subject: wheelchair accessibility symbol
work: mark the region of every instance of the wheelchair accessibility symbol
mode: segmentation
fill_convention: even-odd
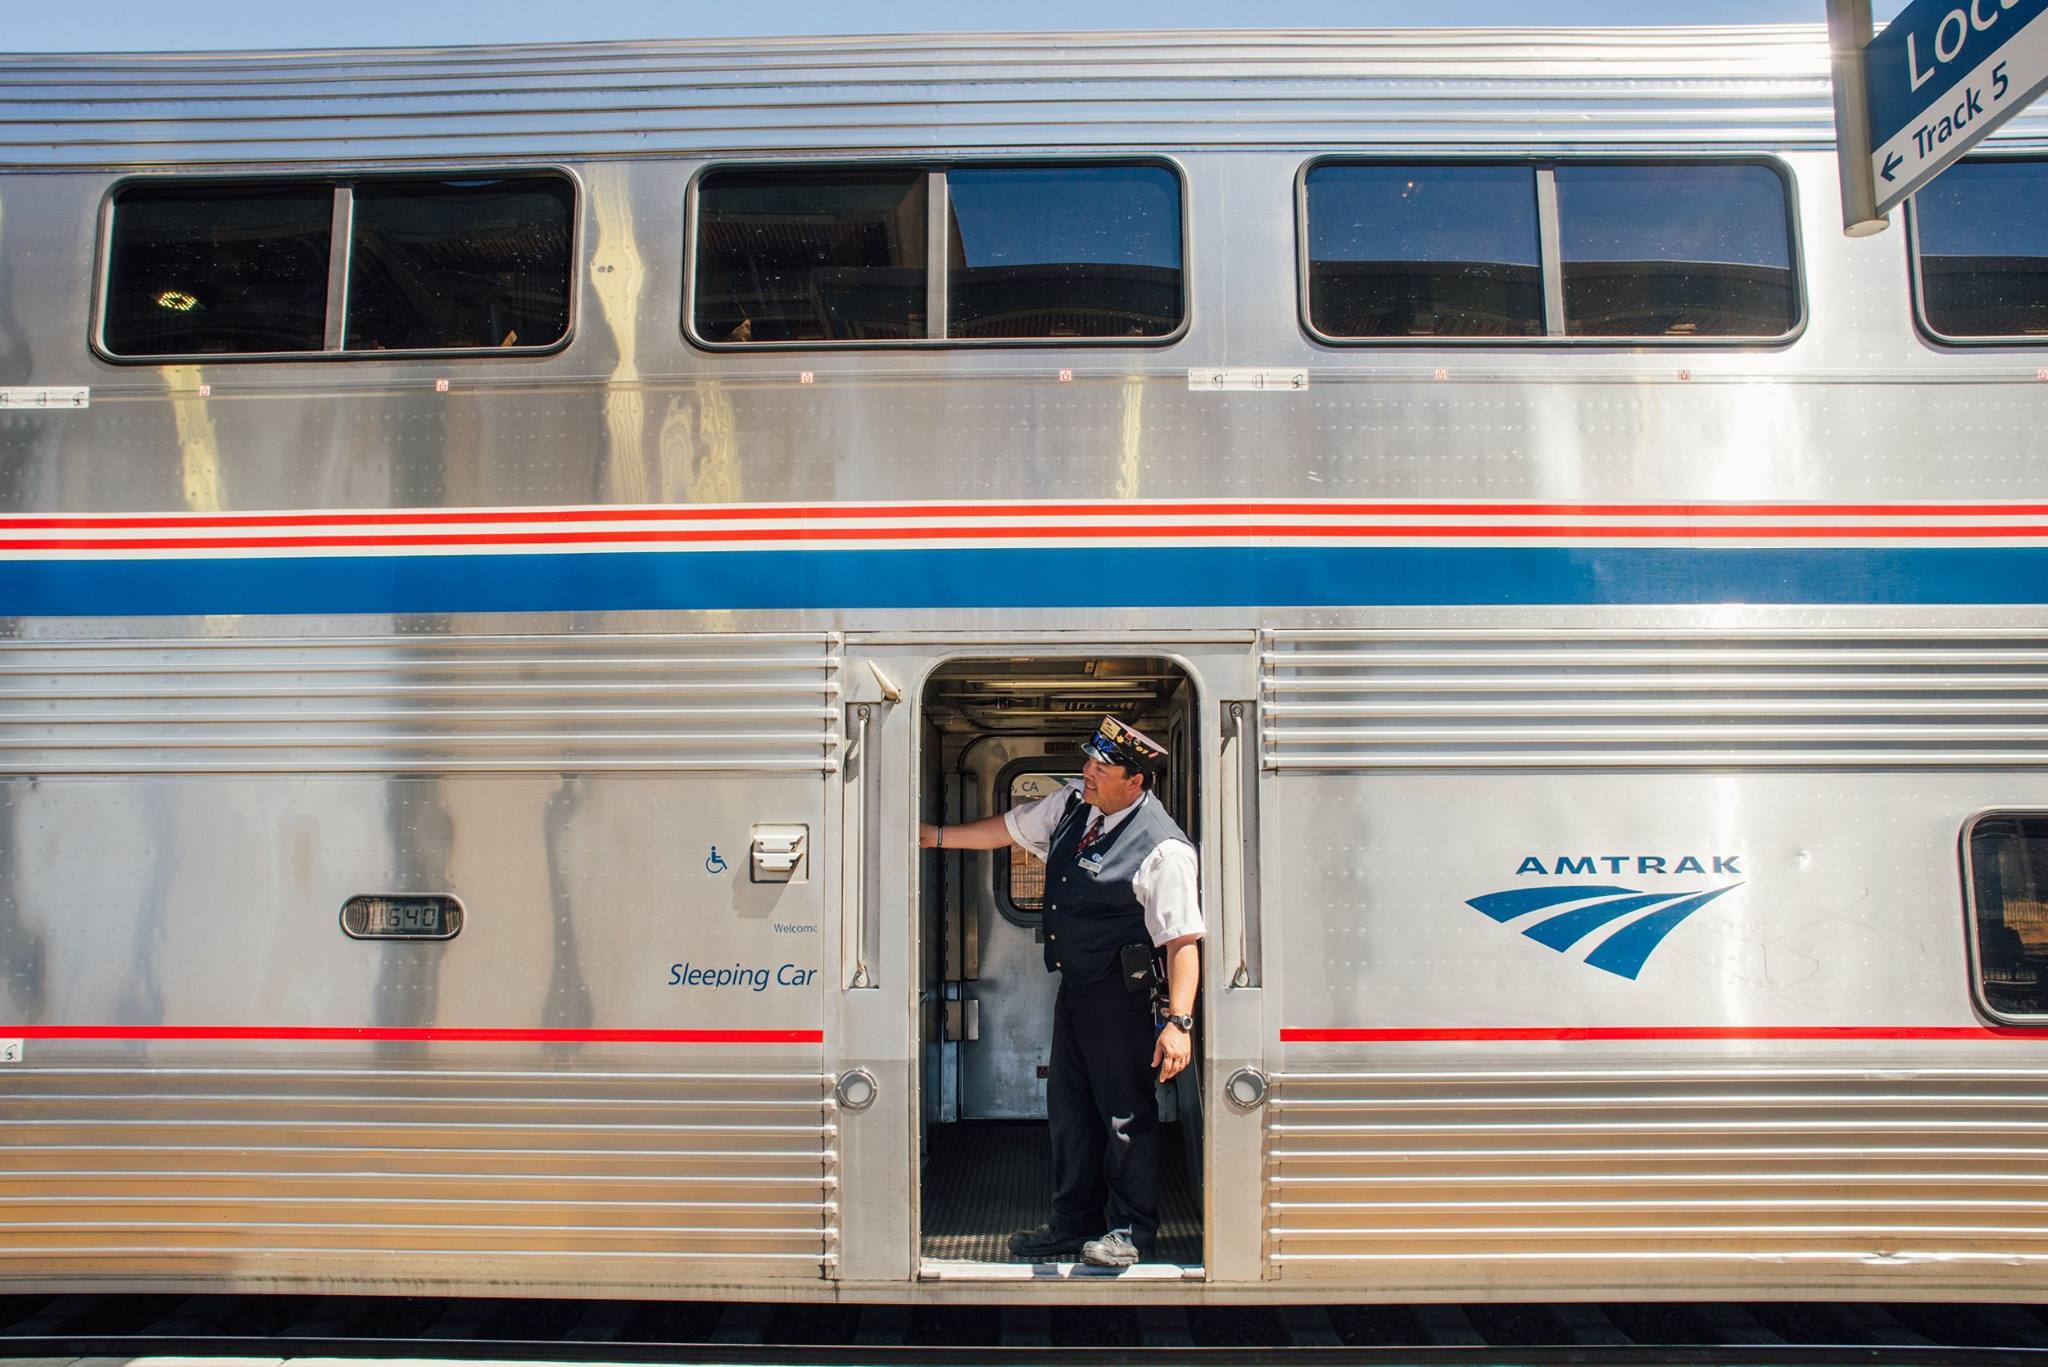
[[[709,855],[704,862],[704,866],[707,873],[715,875],[726,871],[728,867],[727,863],[719,854],[714,844],[711,848]]]

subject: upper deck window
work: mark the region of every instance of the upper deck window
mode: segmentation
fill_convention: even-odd
[[[1529,167],[1480,165],[1323,164],[1306,174],[1310,316],[1320,331],[1339,337],[1505,337],[1541,335],[1544,326],[1535,172]]]
[[[1971,912],[1980,1001],[1996,1016],[2048,1017],[2048,814],[2001,812],[1979,817],[1968,829],[1965,844],[1966,887]]]
[[[804,170],[715,171],[699,184],[694,314],[699,336],[713,343],[900,340],[927,336],[927,213],[923,172],[915,170]]]
[[[559,343],[568,331],[574,212],[573,188],[564,176],[524,174],[459,178],[395,177],[347,182],[137,183],[117,191],[112,204],[100,345],[111,356],[135,359],[345,355],[408,351],[543,349]],[[347,243],[345,260],[337,260],[336,240]]]
[[[957,338],[1158,338],[1172,333],[1180,323],[1180,196],[1174,174],[1158,166],[961,167],[948,171],[947,336]]]
[[[2039,342],[2048,336],[2048,159],[1997,157],[1961,160],[1915,195],[1910,215],[1921,318],[1928,331],[1942,338]]]
[[[560,340],[568,331],[573,199],[570,183],[555,176],[449,181],[411,179],[355,186],[346,296],[346,348],[353,351],[544,346]]]
[[[1593,337],[1754,338],[1780,336],[1794,328],[1798,316],[1784,183],[1772,170],[1757,164],[1603,165],[1559,165],[1556,176],[1564,319],[1568,335]]]
[[[1185,319],[1181,188],[1174,171],[1154,164],[1005,164],[935,167],[791,167],[714,169],[696,184],[689,324],[692,338],[706,346],[868,343],[1156,341],[1176,335]]]
[[[1491,341],[1508,339],[1776,340],[1796,330],[1800,311],[1787,183],[1773,167],[1751,162],[1408,163],[1325,161],[1310,166],[1301,180],[1305,312],[1310,329],[1325,340]]]
[[[103,331],[105,348],[121,356],[206,355],[319,351],[324,346],[333,204],[333,189],[324,185],[134,186],[117,198]]]

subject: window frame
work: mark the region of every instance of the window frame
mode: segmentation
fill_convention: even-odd
[[[381,168],[374,166],[329,170],[316,174],[287,170],[249,174],[134,173],[114,179],[101,196],[96,227],[96,254],[87,344],[98,359],[119,366],[206,365],[254,363],[469,359],[552,356],[566,350],[577,336],[583,278],[583,242],[586,199],[584,181],[571,166],[553,163],[508,165]],[[347,350],[345,305],[352,248],[353,188],[361,182],[438,181],[547,175],[567,183],[571,197],[566,325],[560,338],[535,346]],[[292,185],[324,185],[335,194],[334,230],[331,234],[325,340],[333,344],[317,350],[270,352],[187,352],[142,356],[120,354],[107,347],[104,333],[110,296],[115,205],[120,195],[133,187],[252,187]]]
[[[1979,1014],[2003,1027],[2026,1029],[2048,1029],[2048,1013],[2022,1014],[2002,1011],[1992,1006],[1985,993],[1972,853],[1973,835],[1982,822],[1992,819],[2029,818],[2048,820],[2048,807],[2002,806],[1978,810],[1966,819],[1959,832],[1958,847],[1964,936],[1972,1004]]]
[[[1179,343],[1193,327],[1195,310],[1193,222],[1189,175],[1179,159],[1161,154],[1120,155],[1105,154],[1084,156],[921,156],[763,160],[756,158],[724,159],[703,163],[691,176],[685,189],[681,331],[689,345],[706,352],[1042,349],[1048,348],[1165,347]],[[946,324],[948,295],[946,251],[949,204],[944,178],[952,170],[1128,166],[1161,168],[1173,176],[1178,190],[1181,318],[1174,330],[1156,337],[955,338],[943,336],[900,339],[843,339],[735,342],[706,340],[697,332],[694,319],[697,281],[701,183],[709,175],[724,172],[773,172],[914,169],[924,172],[927,203],[926,266],[927,326]]]
[[[2036,348],[2048,347],[2048,334],[1955,335],[1940,332],[1927,317],[1917,200],[1916,196],[1909,196],[1905,206],[1906,224],[1905,240],[1912,315],[1916,331],[1928,342],[1942,348],[1967,349],[1987,347]],[[1955,163],[1993,161],[2032,161],[2040,163],[2048,176],[2048,148],[2001,147],[1987,152],[1974,151]]]
[[[1297,320],[1304,335],[1321,346],[1333,348],[1572,349],[1781,349],[1795,343],[1807,329],[1810,317],[1797,180],[1792,167],[1780,157],[1757,153],[1559,155],[1437,152],[1421,147],[1405,154],[1332,152],[1315,155],[1297,167],[1294,186]],[[1326,333],[1317,327],[1310,312],[1310,264],[1307,183],[1311,171],[1330,165],[1527,167],[1534,173],[1538,234],[1538,268],[1545,324],[1566,327],[1560,233],[1554,172],[1571,166],[1759,166],[1778,176],[1783,193],[1794,315],[1790,328],[1780,334],[1733,337],[1675,337],[1661,334],[1582,336],[1562,332],[1516,337],[1400,336],[1350,337]]]

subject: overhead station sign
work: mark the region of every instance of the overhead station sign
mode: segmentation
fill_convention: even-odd
[[[1876,213],[1881,214],[1895,207],[2048,87],[2048,0],[1916,0],[1864,48],[1863,76],[1865,80]]]

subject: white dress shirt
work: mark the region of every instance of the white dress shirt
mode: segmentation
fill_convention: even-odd
[[[1148,855],[1133,878],[1133,891],[1143,909],[1146,926],[1155,947],[1185,936],[1200,936],[1206,933],[1199,901],[1197,859],[1194,847],[1184,839],[1164,840]],[[1055,792],[1005,813],[1005,824],[1012,840],[1043,861],[1048,857],[1051,839],[1066,811],[1070,796],[1082,790],[1082,781],[1076,777]],[[1085,823],[1101,816],[1103,835],[1116,829],[1145,803],[1154,800],[1148,790],[1133,804],[1113,814],[1104,814],[1088,803]]]

